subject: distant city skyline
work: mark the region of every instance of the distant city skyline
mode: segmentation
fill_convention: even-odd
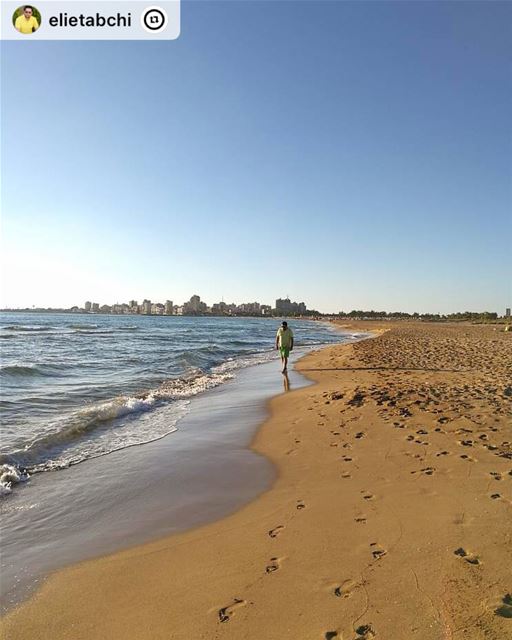
[[[17,308],[21,311],[61,311],[75,313],[123,314],[179,316],[184,315],[244,315],[270,317],[274,316],[330,316],[353,317],[367,319],[387,316],[400,318],[408,316],[413,317],[422,317],[426,319],[430,316],[437,316],[459,320],[463,319],[480,321],[511,317],[510,307],[499,310],[490,309],[477,311],[468,309],[447,313],[433,312],[409,312],[399,309],[388,310],[375,308],[357,309],[340,309],[335,312],[327,312],[317,309],[308,308],[304,302],[291,301],[288,297],[276,299],[274,306],[255,301],[238,303],[234,302],[227,303],[223,300],[209,305],[195,293],[189,300],[175,305],[172,300],[167,299],[164,303],[145,298],[141,303],[134,299],[127,302],[118,302],[110,304],[99,302],[85,301],[82,307],[75,305],[68,307],[31,307]],[[16,308],[0,308],[0,311],[16,311]]]
[[[201,291],[205,300],[270,300],[285,295],[328,313],[357,308],[447,313],[465,310],[500,312],[512,304],[512,284],[506,263],[511,237],[512,84],[510,71],[512,3],[479,1],[471,2],[182,2],[181,36],[173,42],[2,42],[2,231],[0,307],[70,307],[85,300],[168,299],[187,300],[191,291]],[[30,82],[19,69],[30,69]]]

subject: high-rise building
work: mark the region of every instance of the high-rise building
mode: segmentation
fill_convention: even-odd
[[[152,306],[151,301],[145,299],[143,302],[143,313],[149,315],[151,314],[151,310]]]
[[[511,310],[510,308],[506,308],[506,311],[505,316],[508,318],[512,317],[511,316]]]
[[[276,299],[276,312],[281,315],[296,314],[300,315],[304,314],[308,311],[304,302],[296,303],[298,302],[291,302],[289,298],[284,299]]]
[[[98,312],[99,310],[99,303],[92,303],[92,311],[94,312]]]
[[[276,302],[276,311],[280,314],[286,315],[293,312],[292,305],[292,304],[289,298],[285,298],[287,299],[277,299]]]
[[[84,310],[87,312],[89,312],[91,311],[91,307],[92,305],[90,301],[86,301],[84,306]]]
[[[173,303],[171,300],[167,300],[165,304],[165,314],[168,315],[173,315]]]
[[[193,295],[190,300],[183,305],[183,314],[188,314],[193,315],[206,312],[208,306],[203,302],[201,302],[199,295]]]

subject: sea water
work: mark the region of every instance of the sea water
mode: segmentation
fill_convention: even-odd
[[[174,432],[185,415],[192,397],[233,379],[241,369],[275,359],[274,340],[280,320],[267,318],[240,318],[34,313],[1,313],[0,317],[1,385],[0,494],[6,499],[18,484],[27,482],[34,473],[58,470],[121,449],[154,441]],[[326,323],[300,320],[291,322],[298,350],[305,350],[331,343],[357,339],[359,334],[339,334]]]

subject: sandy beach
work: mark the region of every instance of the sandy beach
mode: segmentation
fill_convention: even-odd
[[[68,568],[51,576],[33,598],[7,615],[2,622],[3,639],[107,639],[188,640],[193,639],[322,640],[507,640],[512,638],[512,375],[512,334],[502,332],[502,327],[416,323],[347,325],[354,330],[373,330],[377,336],[351,345],[334,346],[304,356],[296,368],[317,384],[277,396],[270,403],[271,416],[258,432],[251,447],[274,462],[279,474],[271,489],[229,517],[199,528]]]

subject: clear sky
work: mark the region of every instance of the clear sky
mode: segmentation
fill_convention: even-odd
[[[287,295],[323,312],[363,309],[445,312],[461,310],[499,311],[511,305],[512,175],[512,2],[322,2],[183,1],[180,39],[168,42],[2,42],[2,252],[3,294],[0,306],[70,306],[90,300],[104,304],[144,298],[181,303],[197,292],[206,303],[256,300],[268,304]]]

